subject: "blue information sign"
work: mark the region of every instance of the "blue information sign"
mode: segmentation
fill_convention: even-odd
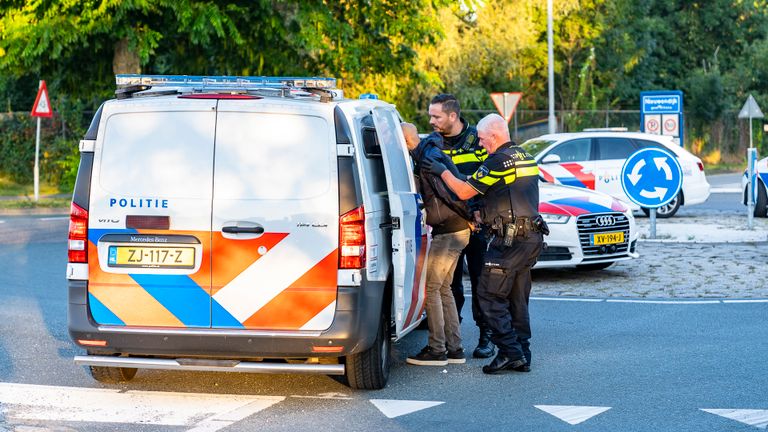
[[[683,146],[684,138],[683,92],[677,90],[665,91],[644,91],[640,93],[640,103],[641,113],[640,130],[645,133],[670,136],[681,146]]]
[[[674,156],[667,151],[657,148],[644,148],[632,154],[624,163],[621,173],[621,181],[622,187],[628,198],[639,206],[647,208],[658,208],[672,201],[677,195],[682,185],[682,172],[680,164]]]

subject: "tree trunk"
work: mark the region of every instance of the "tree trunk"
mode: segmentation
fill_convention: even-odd
[[[130,48],[129,42],[127,37],[118,41],[115,45],[115,49],[113,61],[113,72],[116,74],[140,74],[141,72],[140,62],[138,54]]]

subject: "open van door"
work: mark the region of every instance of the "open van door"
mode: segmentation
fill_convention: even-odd
[[[397,113],[391,107],[376,107],[372,113],[384,163],[389,202],[392,230],[392,261],[394,269],[393,291],[396,328],[395,336],[399,339],[417,326],[425,306],[426,288],[426,262],[429,245],[429,238],[422,212],[423,205],[420,197],[416,190],[410,160]]]

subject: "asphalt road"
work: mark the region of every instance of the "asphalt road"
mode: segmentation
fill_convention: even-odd
[[[102,385],[92,380],[84,368],[72,364],[72,357],[82,352],[70,342],[66,328],[65,237],[66,219],[0,217],[0,344],[0,429],[23,431],[111,431],[115,430],[160,431],[380,430],[409,431],[451,430],[644,431],[748,431],[768,425],[767,378],[765,372],[768,302],[732,303],[714,300],[679,303],[634,303],[588,299],[533,299],[531,306],[534,357],[532,373],[485,377],[479,369],[486,361],[476,360],[444,368],[409,366],[403,360],[424,345],[427,333],[418,330],[394,346],[395,363],[388,388],[370,392],[353,391],[331,378],[323,376],[226,374],[159,371],[142,371],[127,385]],[[462,327],[468,351],[473,349],[478,330],[466,319]],[[741,419],[733,420],[702,410],[729,410],[715,412]],[[547,412],[558,412],[565,420]]]

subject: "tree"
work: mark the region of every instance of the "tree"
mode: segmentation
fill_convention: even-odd
[[[440,26],[433,18],[434,9],[447,0],[362,0],[320,1],[241,0],[229,1],[193,0],[36,0],[0,6],[0,72],[17,77],[32,74],[49,78],[53,91],[98,100],[108,96],[113,88],[113,73],[228,74],[232,75],[269,74],[278,75],[327,74],[353,80],[369,74],[387,74],[411,69],[416,44],[432,41]]]

